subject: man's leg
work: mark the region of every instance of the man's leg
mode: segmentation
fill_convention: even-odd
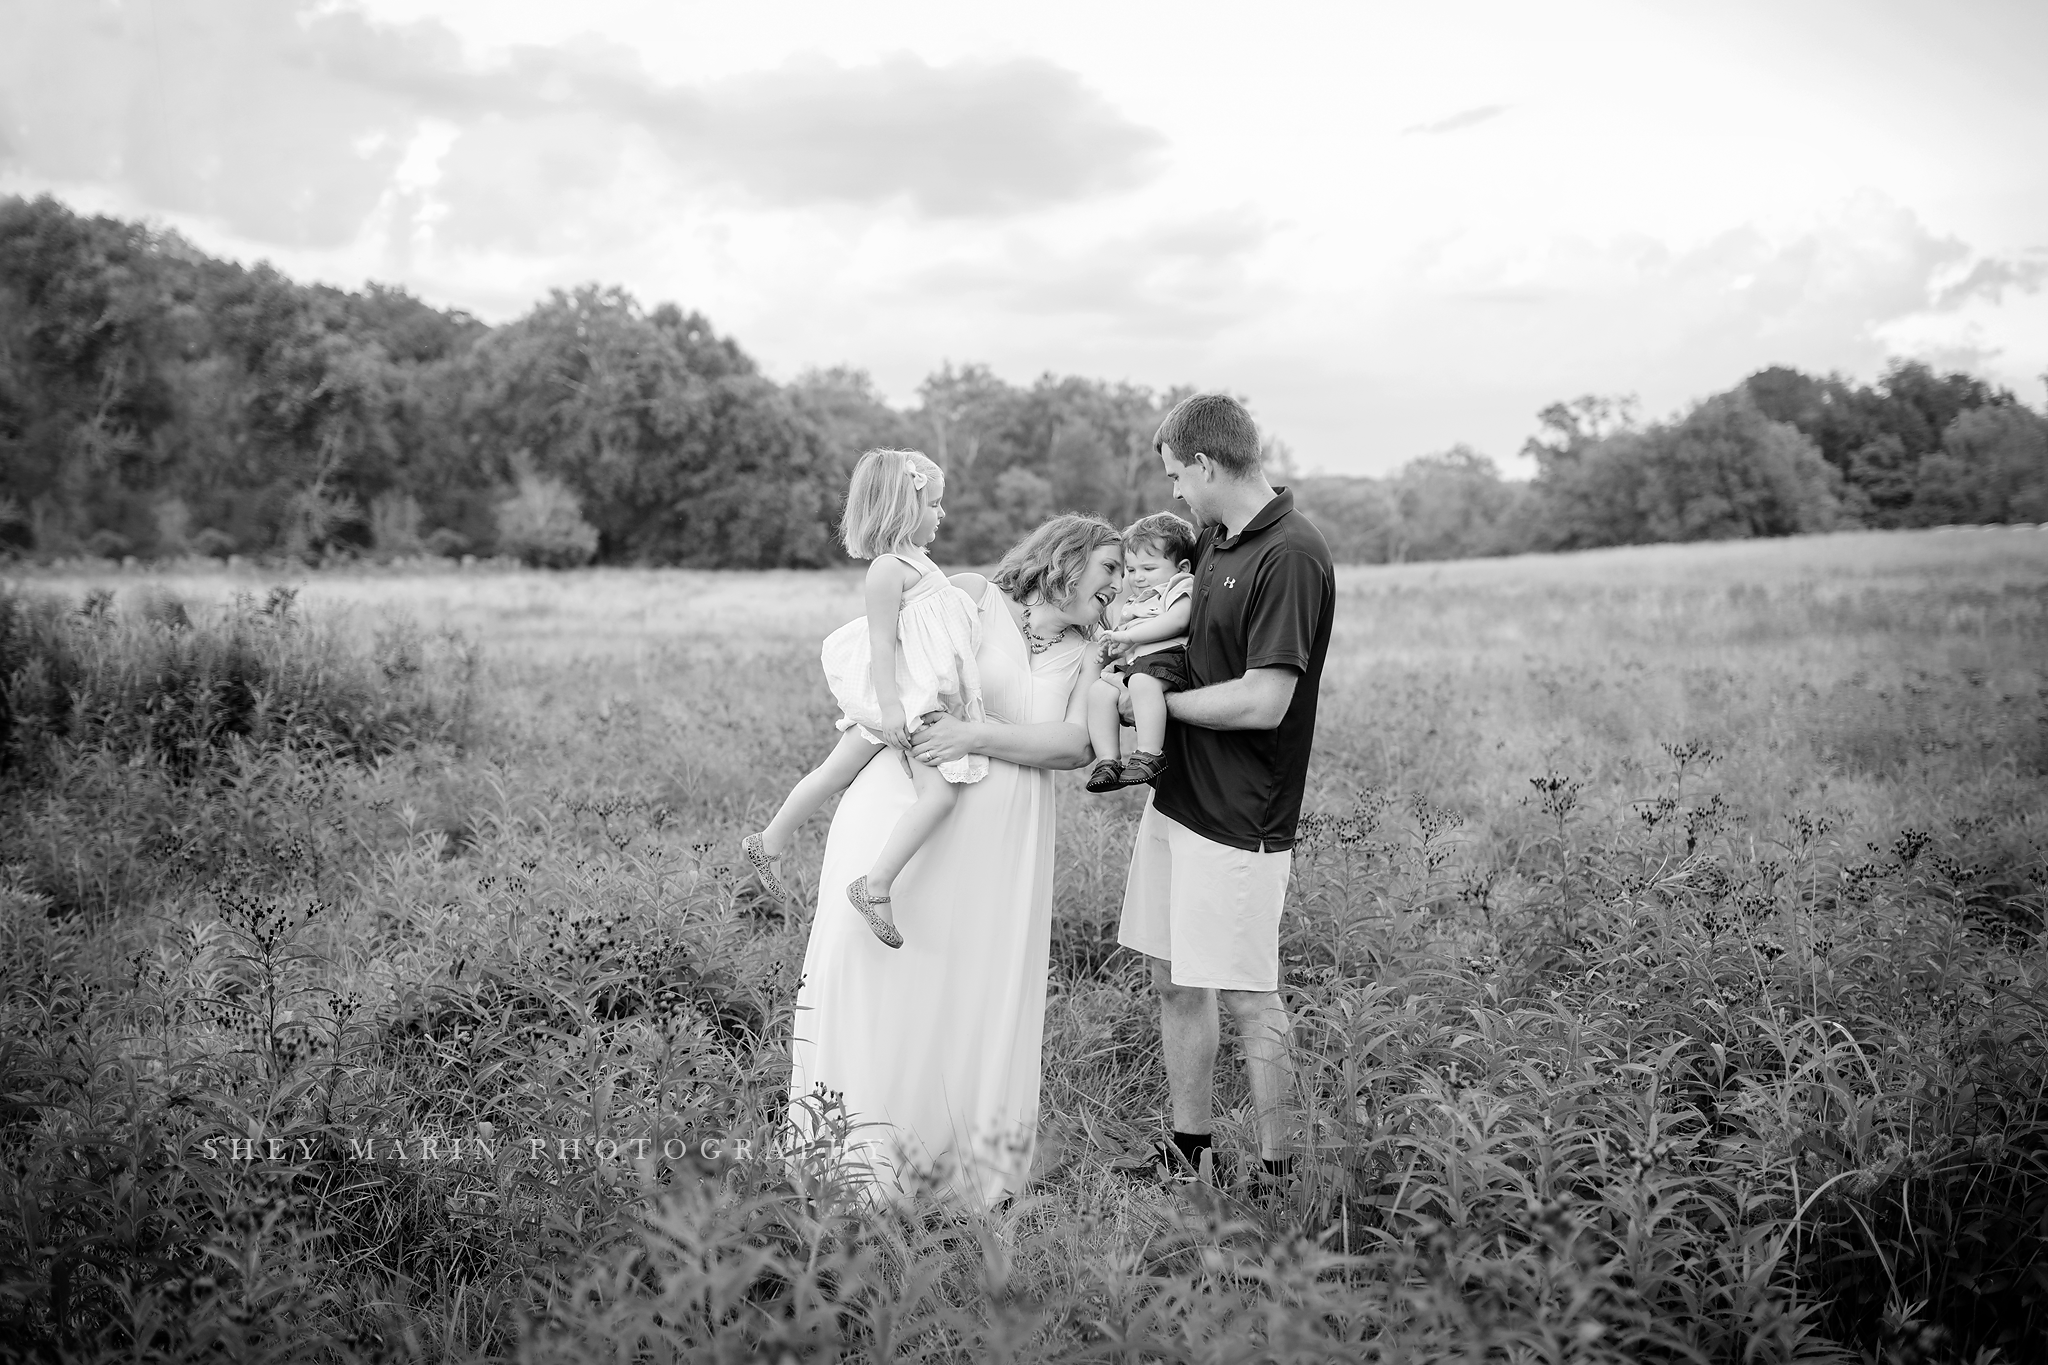
[[[1172,982],[1169,962],[1154,957],[1150,961],[1152,982],[1160,997],[1162,1044],[1171,1104],[1172,1127],[1180,1134],[1207,1134],[1212,1130],[1214,1072],[1219,1043],[1217,993],[1210,989],[1178,986]]]
[[[1288,1045],[1289,1022],[1278,992],[1223,991],[1217,993],[1236,1024],[1255,1108],[1261,1159],[1271,1161],[1283,1159],[1292,1136],[1286,1121],[1286,1108],[1293,1082],[1293,1067]],[[1214,1006],[1210,1007],[1211,1038],[1210,1058],[1214,1058]]]

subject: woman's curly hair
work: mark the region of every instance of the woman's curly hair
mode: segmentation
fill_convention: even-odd
[[[1066,512],[1048,519],[1005,555],[991,577],[997,587],[1016,601],[1029,601],[1035,598],[1061,608],[1069,605],[1092,556],[1100,546],[1121,544],[1120,532],[1100,517]]]

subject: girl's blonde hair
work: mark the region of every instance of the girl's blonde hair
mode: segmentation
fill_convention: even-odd
[[[873,559],[905,544],[923,512],[923,492],[932,479],[943,482],[943,471],[922,452],[879,448],[864,452],[853,471],[841,526],[841,540],[848,554],[857,559]]]

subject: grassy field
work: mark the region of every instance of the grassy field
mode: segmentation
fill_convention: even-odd
[[[0,973],[4,973],[0,1336],[62,1359],[746,1359],[2031,1361],[2048,1358],[2048,954],[2048,531],[1873,534],[1345,570],[1283,952],[1309,1142],[1298,1189],[1280,1206],[1122,1186],[1104,1163],[1164,1126],[1155,1006],[1113,929],[1137,797],[1092,798],[1063,776],[1041,1163],[1033,1198],[988,1221],[866,1213],[845,1198],[826,1153],[769,1159],[805,923],[769,913],[732,869],[737,844],[828,745],[832,712],[815,657],[823,632],[859,611],[853,573],[37,570],[10,583],[0,650],[9,709],[0,797]],[[1220,1142],[1249,1150],[1241,1068],[1226,1058]],[[790,861],[815,869],[822,818]]]

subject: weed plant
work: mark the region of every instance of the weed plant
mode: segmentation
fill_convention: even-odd
[[[2048,554],[1941,533],[1774,545],[1761,567],[1735,547],[1346,574],[1282,950],[1298,1071],[1298,1178],[1276,1199],[1232,1183],[1169,1192],[1120,1182],[1107,1164],[1159,1131],[1165,1110],[1154,1001],[1113,934],[1137,795],[1092,799],[1063,778],[1039,1172],[1027,1198],[986,1216],[922,1202],[870,1208],[830,1145],[778,1152],[804,915],[774,912],[733,868],[737,843],[829,738],[829,700],[814,675],[817,627],[859,609],[846,575],[507,575],[414,611],[467,636],[380,621],[351,580],[316,579],[281,613],[253,598],[166,621],[161,587],[94,605],[75,582],[8,596],[9,743],[1,888],[0,1343],[43,1360],[122,1360],[2041,1361],[2048,1320],[2048,1066],[2043,1019]],[[1218,1143],[1249,1167],[1250,1119],[1240,1068],[1225,1055]],[[831,1133],[857,1121],[823,1095],[798,1097]],[[816,866],[821,821],[791,863]]]

